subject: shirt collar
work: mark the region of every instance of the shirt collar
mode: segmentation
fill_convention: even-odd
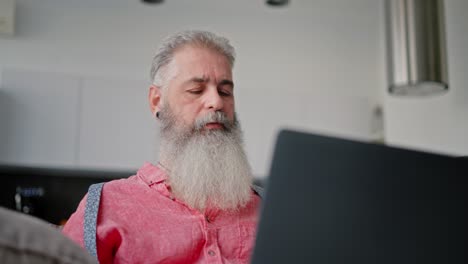
[[[148,162],[145,162],[143,166],[138,170],[137,175],[139,177],[149,186],[156,184],[166,181],[168,177],[166,171],[162,168],[160,166],[156,166]]]

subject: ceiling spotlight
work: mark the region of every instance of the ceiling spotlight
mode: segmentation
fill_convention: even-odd
[[[278,7],[287,5],[289,2],[289,0],[267,0],[266,3],[267,5],[272,6]]]
[[[165,0],[142,0],[143,3],[152,4],[158,4],[163,2]]]

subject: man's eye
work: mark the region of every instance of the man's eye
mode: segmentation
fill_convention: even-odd
[[[231,93],[227,91],[220,90],[219,93],[221,96],[231,96]]]
[[[202,92],[202,90],[188,90],[189,93],[194,94],[201,94]]]

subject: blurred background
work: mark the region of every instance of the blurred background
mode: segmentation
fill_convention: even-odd
[[[165,0],[155,5],[138,0],[0,0],[0,150],[1,178],[7,182],[2,188],[1,205],[23,209],[13,198],[20,196],[25,200],[41,200],[46,209],[56,199],[67,199],[65,193],[77,186],[77,194],[66,206],[64,215],[74,210],[88,183],[133,174],[145,161],[156,162],[158,155],[158,127],[149,110],[147,98],[151,60],[161,40],[169,34],[186,29],[200,29],[212,31],[228,37],[236,49],[237,58],[234,70],[236,107],[244,133],[246,149],[255,175],[259,180],[267,177],[276,135],[281,127],[457,156],[468,155],[468,0],[444,0],[445,29],[449,90],[441,94],[425,96],[396,96],[389,93],[385,8],[385,0],[296,0],[284,1],[244,0]],[[42,216],[52,222],[60,221],[59,217]],[[64,177],[63,185],[57,184]]]

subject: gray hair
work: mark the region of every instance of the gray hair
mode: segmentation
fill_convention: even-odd
[[[166,38],[162,43],[153,59],[151,69],[150,76],[151,80],[156,86],[163,87],[165,86],[168,79],[167,67],[173,60],[175,52],[186,45],[193,45],[193,46],[206,48],[220,53],[220,54],[225,56],[230,64],[231,68],[234,66],[235,58],[235,51],[232,45],[230,44],[228,39],[207,31],[189,30],[177,33]]]

